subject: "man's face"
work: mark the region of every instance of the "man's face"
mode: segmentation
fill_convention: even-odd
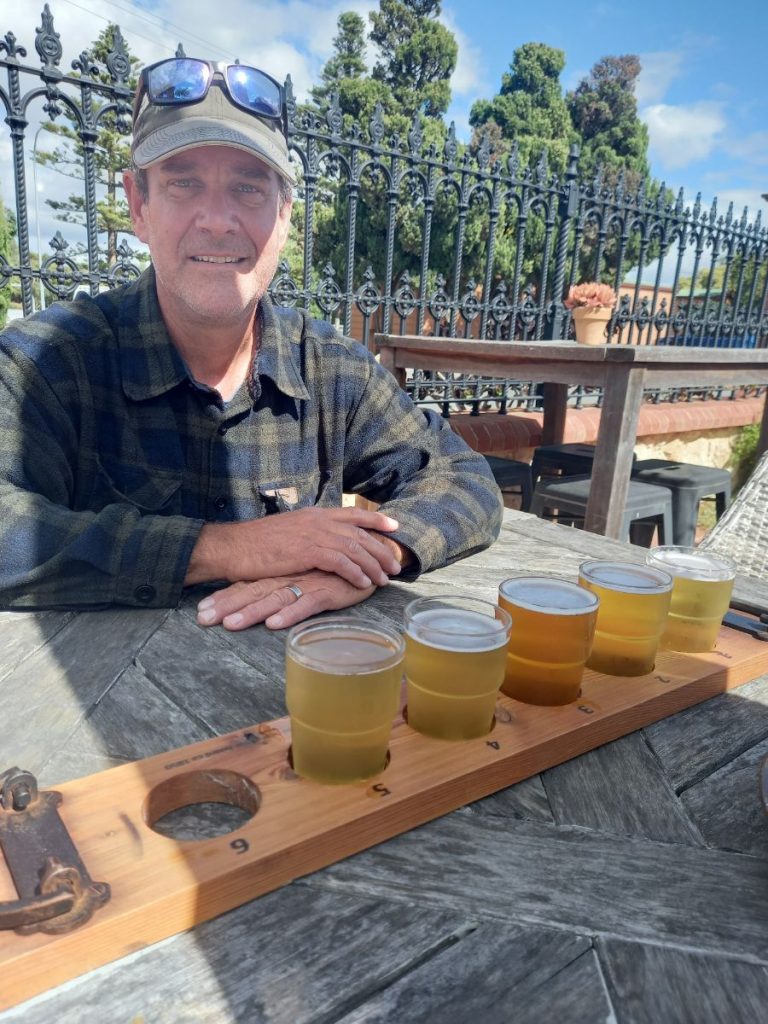
[[[274,274],[290,228],[290,200],[280,209],[278,175],[255,156],[227,146],[204,146],[173,156],[147,169],[148,198],[143,198],[130,171],[125,174],[125,187],[136,236],[149,246],[156,275],[161,309],[171,329],[198,325],[235,326],[244,324],[253,315]]]

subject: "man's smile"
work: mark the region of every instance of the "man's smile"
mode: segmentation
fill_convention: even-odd
[[[213,256],[197,255],[190,258],[196,262],[212,263],[217,264],[232,264],[244,261],[247,257],[237,256]]]

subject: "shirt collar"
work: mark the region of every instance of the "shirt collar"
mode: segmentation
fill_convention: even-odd
[[[161,314],[156,289],[154,269],[150,266],[136,281],[123,290],[117,301],[117,337],[120,353],[123,390],[130,399],[141,401],[157,397],[190,378],[186,365],[171,341]],[[268,376],[283,393],[298,399],[309,399],[309,393],[303,381],[300,368],[300,351],[304,325],[300,314],[294,310],[276,309],[266,294],[260,302],[261,334],[259,350],[254,365],[254,376]],[[254,394],[261,392],[258,380],[254,380]]]

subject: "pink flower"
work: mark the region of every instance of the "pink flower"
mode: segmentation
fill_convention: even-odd
[[[576,307],[585,307],[594,308],[605,307],[614,308],[617,299],[616,292],[608,285],[592,281],[571,286],[567,297],[564,301],[565,307],[569,309]]]

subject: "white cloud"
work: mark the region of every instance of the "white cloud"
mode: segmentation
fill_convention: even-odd
[[[700,101],[686,105],[654,104],[640,111],[640,117],[648,124],[651,154],[666,168],[677,169],[709,156],[716,147],[726,126],[723,103],[711,101]]]
[[[768,212],[765,201],[761,197],[761,186],[745,187],[746,188],[720,189],[717,194],[718,202],[718,213],[724,215],[727,211],[729,203],[733,202],[733,214],[735,219],[740,219],[743,211],[746,206],[748,223],[754,221],[759,211],[762,213],[762,220],[765,221],[765,217]],[[762,191],[766,191],[766,186],[762,185]]]
[[[636,82],[635,95],[640,106],[648,105],[663,99],[671,83],[680,76],[683,62],[683,54],[678,51],[659,51],[640,54],[641,71]]]
[[[768,131],[759,131],[750,134],[743,138],[734,139],[729,145],[730,152],[736,157],[751,164],[768,164]],[[768,180],[765,185],[768,186]]]
[[[368,31],[368,11],[373,5],[365,0],[292,0],[255,3],[251,0],[220,0],[215,5],[208,0],[161,0],[149,10],[127,0],[51,0],[55,29],[59,33],[64,51],[60,67],[69,71],[70,62],[111,22],[118,22],[131,51],[145,64],[172,54],[180,41],[188,54],[218,59],[239,59],[261,66],[281,80],[290,73],[299,99],[316,80],[322,66],[331,54],[339,14],[355,9],[364,19]],[[11,28],[28,52],[26,63],[36,63],[35,30],[41,23],[35,0],[26,0],[14,13]]]
[[[458,47],[457,64],[451,79],[451,90],[454,95],[467,96],[475,99],[489,89],[490,85],[485,74],[486,65],[481,48],[460,29],[450,11],[443,9],[440,20],[455,37]],[[495,92],[500,82],[491,90]]]

